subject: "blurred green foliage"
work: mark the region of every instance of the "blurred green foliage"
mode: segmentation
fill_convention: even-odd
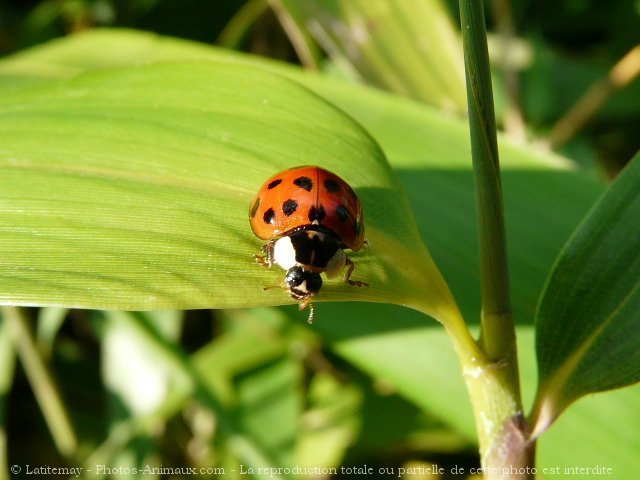
[[[152,465],[215,465],[233,469],[239,458],[255,458],[252,442],[276,462],[330,466],[371,464],[375,466],[432,465],[469,467],[478,461],[465,411],[456,420],[457,399],[446,413],[426,409],[417,398],[406,399],[381,373],[387,365],[375,363],[379,337],[405,334],[404,341],[433,334],[418,330],[422,320],[388,306],[384,313],[398,321],[398,332],[378,324],[358,336],[343,325],[356,310],[322,305],[319,309],[320,324],[313,330],[301,325],[297,312],[292,308],[128,314],[40,309],[29,310],[25,325],[36,325],[31,339],[50,372],[74,430],[67,442],[80,442],[76,457],[67,459],[51,439],[50,429],[40,414],[39,397],[30,374],[17,367],[11,349],[2,342],[7,325],[0,321],[0,420],[7,411],[5,424],[10,446],[8,464],[108,465],[112,468]],[[512,3],[510,19],[522,50],[516,68],[520,80],[519,93],[528,136],[541,139],[593,83],[604,77],[614,64],[639,42],[640,9],[636,0],[536,2],[527,0]],[[0,5],[0,54],[8,55],[55,38],[98,27],[127,27],[214,44],[221,38],[235,38],[238,50],[300,64],[290,37],[271,8],[288,2],[180,0],[4,0]],[[603,186],[602,174],[615,175],[640,147],[640,84],[636,81],[618,92],[561,151],[590,174],[574,177],[567,204],[557,211],[542,212],[558,227],[539,238],[536,227],[519,228],[510,240],[521,243],[532,237],[531,250],[516,249],[515,255],[531,255],[519,262],[521,278],[538,271],[531,283],[516,280],[516,308],[523,324],[529,323],[542,278],[552,259],[545,242],[557,249]],[[400,176],[415,209],[444,223],[447,216],[472,209],[469,172],[455,169],[417,173],[410,161],[402,165],[405,145],[395,145]],[[612,427],[593,412],[607,409],[616,419],[615,435],[631,450],[640,444],[628,419],[637,408],[637,388],[576,410],[577,426],[558,433],[555,446],[579,435],[584,443],[601,443],[612,464],[633,465],[622,449],[607,447],[594,431]],[[318,53],[324,45],[304,19],[318,12],[290,11],[304,42],[315,42],[310,51],[327,75],[367,82],[393,91],[394,81],[384,82],[367,76],[367,69],[336,53],[348,43],[327,55]],[[551,185],[556,201],[563,199],[565,173],[535,172],[536,179],[515,169],[506,174],[507,215],[514,223],[530,221],[524,206],[518,204],[510,213],[509,198],[531,188],[531,196]],[[440,257],[454,290],[475,266],[474,251],[458,256],[448,256],[448,238],[468,235],[472,227],[447,235],[422,223],[425,236],[447,237],[447,241],[435,242],[434,256]],[[426,203],[417,177],[429,176],[448,199],[460,203],[443,212]],[[434,368],[432,388],[460,392],[456,380],[440,378]],[[497,67],[496,83],[501,107],[507,103],[506,78]],[[431,347],[444,358],[452,353],[444,338],[433,335]],[[497,0],[488,11],[491,31],[499,31],[501,23]],[[465,310],[473,310],[478,300],[468,296],[460,300]],[[449,1],[449,14],[456,24],[457,2]],[[525,340],[531,340],[531,330],[525,326],[519,332]],[[407,88],[399,93],[429,102]],[[561,452],[547,452],[542,452],[560,462]],[[220,431],[232,440],[220,445]],[[228,430],[227,422],[240,427],[242,432]],[[373,135],[384,138],[383,126]],[[536,377],[531,370],[523,377]]]

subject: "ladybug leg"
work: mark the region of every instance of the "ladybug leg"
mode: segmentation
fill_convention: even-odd
[[[363,281],[353,280],[350,278],[355,268],[354,262],[348,258],[346,258],[345,265],[347,266],[347,270],[343,278],[343,281],[351,285],[361,287],[365,286],[369,286],[369,284]]]
[[[264,255],[254,255],[256,262],[261,266],[267,268],[271,268],[274,263],[274,243],[276,243],[272,241],[262,246],[261,250]]]
[[[308,323],[312,325],[314,318],[314,314],[315,312],[313,303],[311,303],[311,296],[306,297],[300,301],[299,306],[299,310],[301,311],[309,307],[310,313],[309,311]]]

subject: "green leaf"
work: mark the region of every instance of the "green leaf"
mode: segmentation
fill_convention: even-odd
[[[273,285],[282,274],[258,268],[253,259],[261,244],[248,227],[248,207],[262,182],[277,171],[300,164],[319,164],[341,175],[356,189],[364,206],[369,247],[353,257],[358,266],[356,276],[370,282],[371,288],[350,288],[337,281],[324,287],[321,300],[361,300],[432,304],[432,314],[442,317],[448,308],[455,312],[450,295],[421,241],[406,200],[379,147],[358,125],[337,109],[288,80],[253,67],[229,63],[201,63],[160,65],[91,72],[65,81],[16,88],[0,100],[0,131],[4,139],[0,151],[0,213],[2,262],[0,266],[1,300],[5,303],[74,306],[111,309],[137,309],[231,307],[288,303],[290,299],[279,288],[264,293],[261,287]]]
[[[613,476],[626,479],[634,477],[640,466],[637,453],[640,448],[640,437],[637,433],[637,426],[640,421],[640,413],[637,407],[640,403],[640,384],[630,387],[609,392],[605,395],[591,395],[572,405],[558,420],[555,425],[538,440],[536,466],[544,478],[562,480],[567,478],[567,472],[563,471],[564,467],[582,467],[598,465],[613,469]],[[535,345],[535,330],[533,326],[518,327],[518,351],[525,404],[530,405],[534,398],[537,376]],[[553,475],[551,469],[556,469]],[[571,445],[569,449],[563,447]],[[549,469],[543,474],[545,468]]]
[[[598,202],[563,249],[552,271],[542,295],[537,315],[537,329],[536,344],[540,375],[540,387],[535,407],[536,431],[540,434],[572,402],[586,394],[625,386],[640,381],[640,344],[637,334],[640,317],[640,197],[640,155],[637,155]]]

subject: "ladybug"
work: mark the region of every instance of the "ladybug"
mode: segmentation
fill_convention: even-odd
[[[323,271],[328,278],[333,278],[346,268],[343,280],[351,285],[362,287],[369,285],[364,282],[350,279],[356,265],[345,255],[344,248],[357,252],[365,243],[362,205],[353,189],[342,179],[333,173],[317,166],[300,166],[283,171],[269,178],[262,186],[249,207],[250,226],[257,237],[269,242],[262,247],[262,255],[255,255],[257,264],[270,269],[275,263],[286,270],[284,282],[285,288],[292,298],[300,301],[300,310],[310,307],[309,323],[313,322],[313,306],[310,301],[320,290],[323,282],[320,275]]]

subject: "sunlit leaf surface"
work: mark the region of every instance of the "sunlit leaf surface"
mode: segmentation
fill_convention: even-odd
[[[94,72],[65,81],[25,87],[3,98],[0,107],[0,128],[5,139],[0,149],[2,222],[2,300],[7,303],[42,304],[117,309],[196,308],[283,303],[287,295],[277,289],[264,293],[261,287],[277,283],[277,273],[259,268],[252,258],[261,246],[248,227],[248,206],[264,179],[283,169],[302,164],[319,164],[339,174],[354,186],[364,204],[369,247],[353,257],[358,263],[357,276],[371,282],[371,289],[329,285],[322,297],[374,300],[395,287],[399,301],[408,301],[416,284],[430,285],[409,272],[431,261],[420,242],[406,200],[398,192],[397,183],[379,148],[356,123],[328,104],[288,80],[251,67],[227,63],[200,63],[179,65],[162,65]],[[419,264],[399,269],[408,251]]]

